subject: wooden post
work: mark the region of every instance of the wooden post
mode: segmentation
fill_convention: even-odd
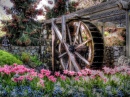
[[[126,56],[129,57],[130,57],[130,10],[128,11],[126,11]]]
[[[54,47],[55,43],[54,45],[55,41],[55,33],[53,27],[51,28],[52,34],[52,71],[54,71],[54,64],[55,64],[54,60],[55,54],[54,56],[55,48]]]
[[[62,43],[63,41],[66,42],[66,20],[64,14],[62,17]]]
[[[104,24],[106,23],[103,22],[101,27],[102,29],[102,36],[104,40],[104,30],[105,32],[104,28]]]

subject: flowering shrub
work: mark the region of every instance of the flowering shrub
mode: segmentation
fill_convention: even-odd
[[[43,69],[39,72],[37,72],[33,69],[27,68],[24,66],[15,64],[11,66],[7,65],[2,66],[4,67],[0,67],[0,96],[13,97],[30,97],[28,96],[37,97],[44,97],[42,96],[51,97],[69,97],[95,97],[99,96],[100,97],[105,96],[105,97],[109,96],[126,97],[130,96],[130,68],[125,66],[116,67],[112,69],[112,68],[105,67],[104,66],[103,71],[86,69],[82,70],[79,72],[70,71],[66,70],[65,69],[63,73],[57,72],[55,72],[52,76],[52,72],[48,70]]]

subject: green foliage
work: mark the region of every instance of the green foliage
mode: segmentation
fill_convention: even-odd
[[[21,60],[25,63],[29,63],[30,59],[30,54],[25,52],[22,52],[21,56]]]
[[[15,55],[18,59],[22,60],[24,64],[26,64],[32,67],[40,66],[42,63],[39,59],[37,55],[33,55],[33,56],[26,52],[22,52],[21,55],[22,56],[16,55]]]
[[[42,62],[37,58],[39,57],[35,55],[30,57],[31,62],[32,62],[36,65],[34,66],[38,66],[42,64]]]
[[[12,65],[13,63],[22,64],[22,62],[14,56],[11,54],[5,51],[1,50],[0,51],[0,65],[6,65],[4,64]]]

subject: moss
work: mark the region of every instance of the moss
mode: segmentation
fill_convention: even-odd
[[[14,56],[13,55],[13,54],[7,52],[2,50],[0,50],[0,64],[1,66],[7,64],[8,65],[12,65],[13,63],[22,64],[22,61],[21,61]]]

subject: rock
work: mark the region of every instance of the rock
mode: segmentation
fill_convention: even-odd
[[[123,55],[119,57],[118,60],[118,64],[116,65],[120,66],[121,64],[121,66],[125,65],[130,66],[130,58],[127,58],[127,57]]]

